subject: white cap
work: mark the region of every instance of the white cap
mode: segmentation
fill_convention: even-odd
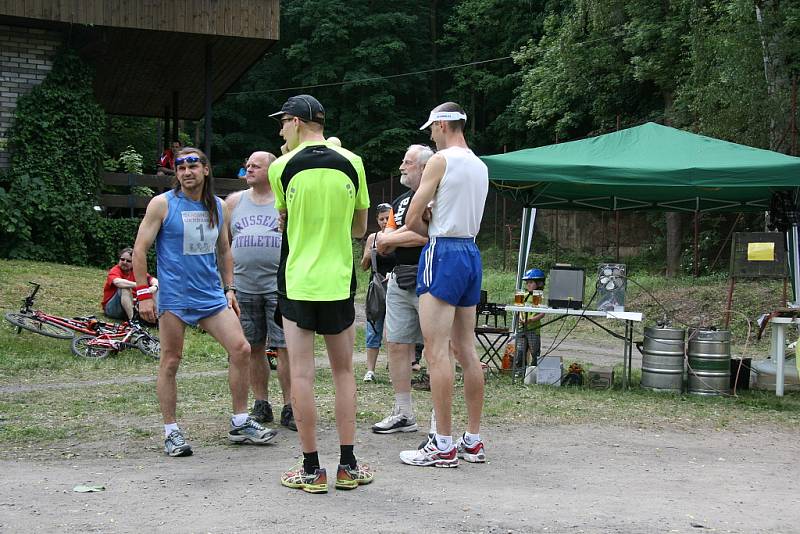
[[[467,120],[466,114],[454,111],[432,111],[429,117],[427,122],[418,129],[423,130],[427,128],[434,122],[441,120],[448,121]]]

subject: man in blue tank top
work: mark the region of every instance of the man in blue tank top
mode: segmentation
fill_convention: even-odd
[[[247,407],[250,346],[245,338],[237,316],[239,311],[233,279],[232,257],[226,222],[229,216],[220,199],[214,195],[213,182],[207,157],[197,148],[185,148],[176,155],[175,164],[178,187],[152,199],[140,226],[134,248],[134,271],[137,283],[136,292],[141,317],[150,323],[158,320],[161,345],[160,364],[157,383],[157,393],[164,422],[165,453],[171,456],[188,456],[192,451],[176,421],[177,388],[176,375],[182,356],[186,325],[198,325],[216,339],[229,354],[229,384],[232,396],[233,412],[228,437],[231,442],[261,444],[268,442],[277,434],[249,418]],[[147,252],[155,240],[161,291],[157,316],[147,285]]]
[[[456,467],[460,458],[470,462],[485,462],[484,446],[479,433],[484,391],[483,374],[475,348],[474,333],[476,316],[475,309],[480,297],[482,270],[480,253],[475,243],[481,220],[488,188],[488,168],[467,146],[464,131],[467,115],[457,103],[449,102],[432,109],[428,120],[421,129],[429,129],[438,151],[427,163],[418,189],[408,209],[406,224],[410,230],[430,238],[420,257],[416,288],[419,299],[419,313],[430,377],[432,398],[437,427],[426,444],[418,450],[402,451],[400,457],[404,463],[421,466]],[[464,394],[468,417],[467,431],[454,444],[451,418],[454,371],[449,358],[450,348],[463,370]]]

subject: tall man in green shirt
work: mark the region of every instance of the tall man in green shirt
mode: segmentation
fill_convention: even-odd
[[[292,387],[291,400],[304,457],[302,465],[285,473],[280,480],[283,485],[313,493],[327,493],[327,471],[320,467],[316,439],[316,410],[314,394],[314,332],[324,336],[335,387],[336,421],[341,451],[335,486],[340,489],[351,489],[372,481],[373,475],[367,466],[357,464],[353,450],[355,433],[356,391],[353,367],[355,271],[352,250],[352,238],[361,238],[366,230],[369,201],[364,168],[360,157],[326,140],[324,134],[325,109],[311,95],[298,95],[288,99],[280,111],[270,115],[281,122],[280,132],[289,152],[276,160],[269,168],[269,179],[275,195],[275,206],[281,215],[283,236],[278,276],[278,299],[289,356]]]

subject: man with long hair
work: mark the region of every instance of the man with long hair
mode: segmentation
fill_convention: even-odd
[[[479,432],[484,396],[484,378],[474,344],[475,308],[479,301],[482,278],[481,255],[474,241],[479,229],[488,190],[488,168],[469,148],[464,137],[466,114],[459,104],[448,102],[434,108],[421,130],[429,128],[438,152],[431,157],[424,169],[419,187],[409,207],[406,222],[410,230],[430,237],[421,254],[416,289],[419,300],[419,313],[430,377],[432,398],[437,427],[427,443],[419,449],[400,452],[400,459],[407,464],[420,466],[457,467],[459,457],[469,462],[485,462],[485,451]],[[453,442],[451,421],[454,372],[449,356],[450,347],[463,370],[464,394],[468,416],[467,430],[457,442]]]
[[[352,489],[372,481],[373,475],[367,466],[358,463],[354,454],[356,391],[353,367],[355,271],[352,238],[360,238],[365,234],[369,201],[364,168],[360,157],[324,138],[325,109],[311,95],[298,95],[288,99],[279,111],[270,116],[280,121],[280,134],[286,142],[288,152],[270,165],[269,177],[278,210],[284,220],[281,259],[278,272],[278,300],[289,354],[292,404],[303,454],[303,463],[280,477],[282,485],[312,493],[324,493],[328,490],[326,469],[320,467],[316,438],[316,427],[314,338],[316,332],[324,337],[333,378],[336,400],[336,424],[340,442],[340,456],[335,486],[340,489]]]
[[[201,150],[187,147],[178,152],[175,159],[176,176],[178,183],[174,189],[153,198],[149,204],[139,229],[134,247],[134,271],[137,283],[136,290],[141,318],[149,322],[158,320],[161,348],[157,393],[164,421],[165,453],[170,456],[188,456],[192,451],[176,421],[177,388],[176,375],[182,356],[186,325],[198,325],[216,339],[229,355],[229,385],[232,397],[233,410],[228,437],[231,442],[261,444],[269,442],[277,432],[266,428],[249,418],[247,408],[250,346],[246,340],[238,319],[239,311],[233,279],[232,257],[226,221],[230,215],[221,200],[214,195],[214,186],[208,159]],[[147,252],[155,240],[160,284],[158,318],[147,285]]]

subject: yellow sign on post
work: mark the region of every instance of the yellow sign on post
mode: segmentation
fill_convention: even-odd
[[[775,244],[770,242],[752,242],[747,244],[747,261],[767,261],[771,262],[775,261]]]

